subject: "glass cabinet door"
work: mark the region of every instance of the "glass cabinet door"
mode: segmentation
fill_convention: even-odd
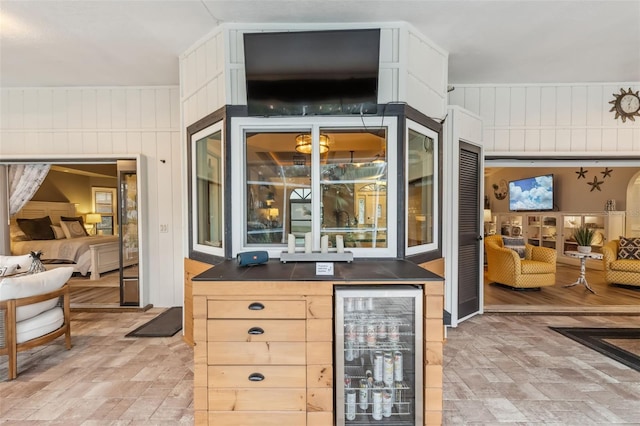
[[[594,237],[592,243],[592,250],[596,252],[600,252],[602,246],[605,242],[605,230],[604,215],[591,215],[571,215],[563,216],[563,252],[577,250],[577,244],[573,235],[576,229],[583,225],[594,230]]]
[[[499,227],[498,231],[499,231],[501,235],[518,237],[523,235],[522,225],[523,223],[523,215],[504,214],[499,216],[500,220]]]
[[[577,244],[573,236],[574,231],[582,225],[582,216],[578,215],[568,215],[563,217],[563,226],[562,230],[563,240],[563,252],[570,251],[577,251]]]
[[[592,242],[592,250],[596,252],[601,252],[602,247],[605,242],[605,237],[606,233],[605,229],[604,216],[602,215],[584,215],[584,225],[593,230],[594,234]]]
[[[556,216],[542,215],[541,220],[540,241],[540,245],[546,247],[552,248],[556,248],[557,227],[557,223]]]
[[[541,223],[542,219],[540,215],[528,215],[526,221],[527,226],[526,231],[527,243],[532,245],[539,246],[541,239]]]
[[[552,248],[556,248],[557,229],[556,218],[555,216],[541,214],[527,215],[527,230],[526,228],[527,243],[532,245]]]
[[[395,285],[360,289],[336,288],[336,377],[345,379],[336,381],[336,425],[423,425],[422,343],[422,290],[409,286]]]

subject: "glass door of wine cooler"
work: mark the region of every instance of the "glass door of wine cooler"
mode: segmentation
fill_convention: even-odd
[[[402,285],[381,285],[372,287],[336,287],[335,296],[336,398],[336,425],[423,425],[423,370],[422,289],[416,286]]]

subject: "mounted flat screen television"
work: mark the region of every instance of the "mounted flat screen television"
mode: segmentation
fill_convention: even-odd
[[[533,211],[552,211],[554,208],[554,174],[543,175],[510,181],[508,186],[509,194],[509,210],[518,212]]]
[[[244,51],[248,112],[249,116],[344,114],[375,114],[377,110],[377,97],[379,62],[380,29],[356,29],[350,30],[244,33]]]

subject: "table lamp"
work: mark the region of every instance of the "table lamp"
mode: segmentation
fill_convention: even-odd
[[[93,230],[92,233],[93,235],[97,235],[97,224],[102,222],[101,214],[95,213],[87,213],[85,219],[85,223],[93,226]]]

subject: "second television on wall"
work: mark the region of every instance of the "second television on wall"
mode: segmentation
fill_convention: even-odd
[[[520,179],[510,181],[508,186],[509,202],[509,210],[515,212],[538,211],[553,211],[555,207],[555,201],[554,174],[543,175]]]

